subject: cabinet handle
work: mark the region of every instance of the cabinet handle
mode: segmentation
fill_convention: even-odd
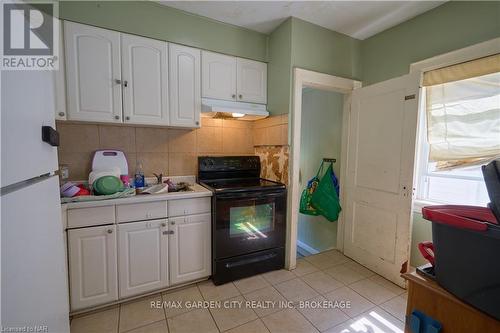
[[[127,120],[130,120],[130,117],[128,116],[127,115],[125,119]]]
[[[235,99],[236,97],[235,93],[234,95],[233,93],[232,98]]]
[[[64,112],[60,112],[57,114],[61,117],[65,116],[65,113]]]
[[[128,87],[128,82],[126,79],[123,83],[124,88],[125,87]]]
[[[116,115],[115,114],[114,119],[119,120],[120,118],[120,116]]]
[[[172,220],[171,225],[175,225],[175,222],[173,221]]]
[[[163,221],[161,224],[162,227],[165,227],[166,225],[165,221],[164,223]]]
[[[115,83],[117,84],[121,84],[123,82],[119,79],[115,79]]]
[[[174,231],[173,230],[169,230],[167,231],[163,231],[162,234],[165,235],[174,234]]]
[[[199,125],[199,121],[196,121],[195,124],[198,125]]]
[[[242,94],[239,94],[239,99],[242,99]]]
[[[109,234],[113,233],[113,230],[111,229],[107,229],[107,233]]]

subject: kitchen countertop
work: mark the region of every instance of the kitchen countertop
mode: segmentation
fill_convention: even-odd
[[[81,208],[97,207],[113,205],[128,204],[147,202],[162,201],[180,199],[185,199],[201,197],[208,197],[212,196],[212,192],[204,187],[196,183],[195,183],[190,186],[194,191],[177,192],[173,192],[158,194],[138,194],[133,196],[122,198],[104,200],[73,202],[61,204],[62,210]],[[183,178],[182,181],[186,181]]]

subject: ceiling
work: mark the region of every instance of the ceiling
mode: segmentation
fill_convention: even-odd
[[[230,24],[267,34],[271,32],[290,16],[296,17],[334,31],[340,32],[358,39],[365,39],[387,29],[438,6],[446,1],[160,1],[161,4]]]

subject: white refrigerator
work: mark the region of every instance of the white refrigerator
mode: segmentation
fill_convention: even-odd
[[[50,71],[1,71],[1,204],[1,318],[1,328],[18,327],[25,328],[26,331],[69,332],[69,313],[67,275],[65,259],[65,250],[59,193],[59,180],[54,174],[58,167],[57,147],[42,140],[42,126],[49,126],[55,129],[54,108],[54,74]]]

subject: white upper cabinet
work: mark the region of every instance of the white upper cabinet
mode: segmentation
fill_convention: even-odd
[[[234,101],[266,104],[267,100],[267,64],[260,62],[204,51],[202,53],[202,96],[206,98],[210,98]]]
[[[200,127],[201,100],[201,89],[200,50],[175,44],[169,44],[169,72],[170,94],[170,125],[181,127]]]
[[[236,58],[231,56],[210,52],[202,51],[202,96],[206,98],[210,98],[236,101]]]
[[[211,213],[206,214],[192,215],[183,217],[171,218],[169,221],[170,224],[169,229],[170,233],[169,246],[170,270],[170,280],[172,285],[194,280],[210,276],[211,272]]]
[[[103,226],[68,230],[69,266],[71,307],[72,311],[118,300],[117,258],[116,237],[116,226],[112,225],[108,226]]]
[[[166,219],[161,220],[156,220],[119,224],[118,229],[119,236],[118,241],[119,263],[120,298],[123,298],[154,290],[163,288],[168,286],[168,228]]]
[[[267,100],[267,64],[261,62],[249,60],[247,59],[237,58],[237,101],[266,104]]]
[[[63,29],[62,21],[57,20],[59,27],[59,53],[58,57],[59,61],[59,66],[58,70],[54,71],[55,103],[55,120],[67,120],[66,109],[66,98],[65,75],[65,65],[63,41],[62,33]]]
[[[122,72],[123,106],[124,122],[127,123],[153,125],[169,125],[168,112],[168,44],[165,42],[137,36],[125,34],[121,34]]]
[[[108,30],[70,22],[64,22],[65,48],[68,106],[68,120],[74,120],[108,122],[121,122],[122,112],[121,60],[120,53],[120,33]]]

